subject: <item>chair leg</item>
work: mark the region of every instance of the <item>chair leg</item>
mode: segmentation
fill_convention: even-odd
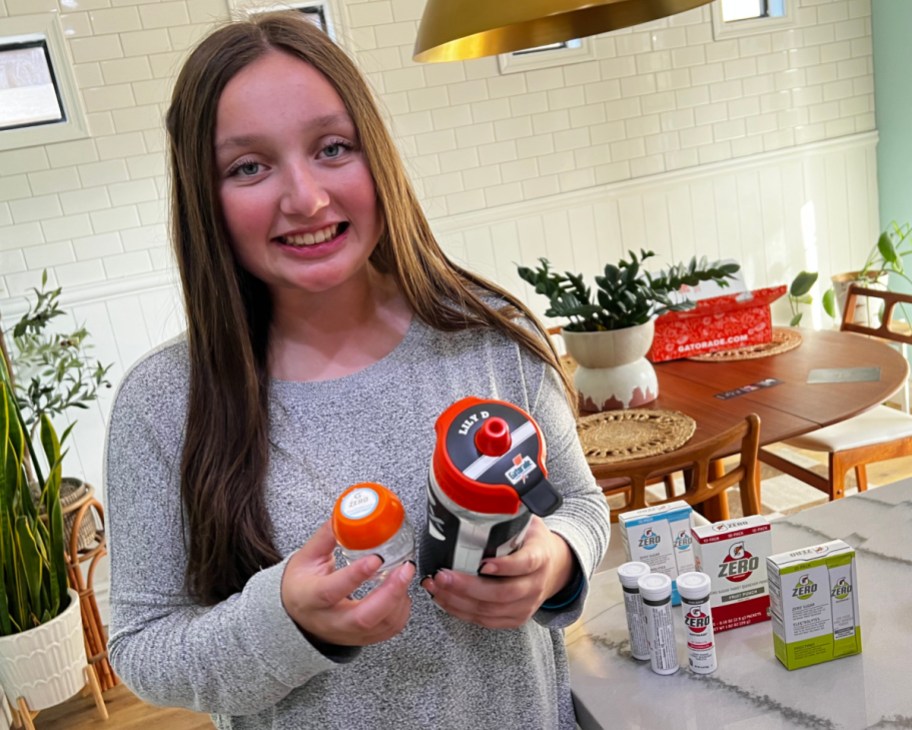
[[[675,495],[675,489],[674,474],[668,474],[663,477],[663,481],[665,486],[665,490],[666,498],[673,499]]]
[[[35,726],[33,720],[37,713],[32,711],[29,707],[27,701],[22,697],[18,697],[17,704],[19,715],[19,720],[22,724],[25,730],[35,730]]]
[[[830,501],[843,498],[845,495],[845,485],[846,475],[848,468],[839,456],[841,456],[838,452],[829,454],[829,487],[830,485],[829,497]]]
[[[92,695],[98,712],[103,720],[107,720],[109,716],[102,693],[101,687],[95,667],[90,664],[85,667],[84,673],[87,679],[87,684],[90,689]]]
[[[855,474],[859,492],[866,491],[868,487],[868,484],[866,470],[866,466],[863,464],[855,467]]]

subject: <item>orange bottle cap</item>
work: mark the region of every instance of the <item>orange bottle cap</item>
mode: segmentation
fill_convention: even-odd
[[[332,526],[337,541],[342,547],[353,550],[367,550],[379,546],[394,536],[402,525],[406,513],[400,500],[392,491],[377,483],[366,482],[353,485],[344,491],[336,501],[332,516]]]

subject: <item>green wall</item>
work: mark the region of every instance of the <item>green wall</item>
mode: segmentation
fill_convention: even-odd
[[[912,0],[872,0],[872,21],[876,125],[880,136],[877,155],[880,221],[883,229],[893,220],[900,223],[912,221],[912,44],[909,37],[912,26]]]

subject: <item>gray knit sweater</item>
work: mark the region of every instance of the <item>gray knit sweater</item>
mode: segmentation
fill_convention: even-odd
[[[516,630],[489,630],[455,619],[438,608],[415,580],[411,588],[413,607],[408,626],[394,639],[356,651],[353,659],[342,664],[322,654],[307,641],[283,609],[279,592],[284,562],[256,573],[241,592],[213,607],[197,606],[183,590],[186,555],[182,532],[178,474],[188,391],[188,352],[181,337],[144,357],[123,379],[111,414],[105,463],[112,579],[112,628],[108,650],[116,671],[136,694],[154,704],[181,706],[211,713],[217,728],[293,730],[512,729],[573,729],[575,725],[562,629],[580,616],[588,582],[578,601],[558,612],[540,610],[533,620]],[[606,550],[609,532],[608,510],[582,455],[573,420],[554,372],[498,333],[475,330],[442,334],[415,319],[401,344],[385,358],[359,373],[324,382],[272,382],[270,397],[270,458],[266,496],[278,551],[289,556],[328,518],[338,493],[359,481],[379,481],[397,491],[416,530],[425,525],[427,470],[434,446],[434,420],[451,403],[469,395],[507,400],[529,411],[542,427],[548,449],[547,466],[552,483],[565,495],[563,507],[545,522],[567,540],[588,578]]]

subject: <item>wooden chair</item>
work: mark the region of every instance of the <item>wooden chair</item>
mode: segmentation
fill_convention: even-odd
[[[607,481],[613,488],[612,494],[623,494],[627,499],[620,507],[611,507],[611,520],[616,521],[619,513],[682,499],[692,506],[715,504],[715,509],[707,511],[706,515],[712,522],[729,518],[726,490],[738,484],[744,515],[760,514],[758,454],[760,430],[760,418],[755,414],[749,414],[746,419],[711,440],[683,447],[665,454],[606,465],[590,464],[590,469],[600,484]],[[666,494],[664,498],[650,499],[645,487],[681,470],[685,476],[685,491],[681,494]],[[719,455],[737,451],[739,458],[729,464],[720,460]],[[626,482],[626,489],[618,492],[619,480]]]
[[[824,477],[779,455],[761,448],[759,457],[761,461],[814,487],[827,494],[830,500],[844,497],[846,474],[854,468],[859,492],[867,489],[866,465],[902,456],[912,455],[912,415],[881,405],[857,416],[784,442],[788,446],[828,454],[828,475]],[[912,344],[912,331],[906,323],[892,320],[896,306],[904,304],[912,305],[912,295],[889,291],[880,291],[852,285],[849,290],[840,329],[905,344]],[[878,326],[853,321],[859,297],[884,306],[881,322]]]

